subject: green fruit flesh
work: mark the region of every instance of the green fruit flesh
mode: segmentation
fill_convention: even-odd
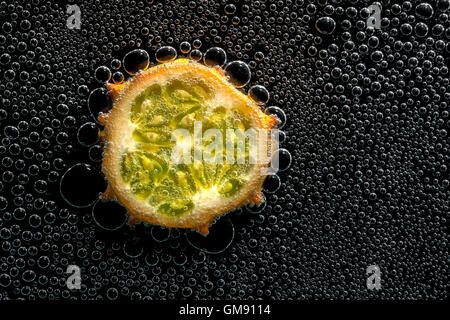
[[[176,218],[187,214],[193,210],[195,205],[193,199],[194,195],[202,190],[214,189],[220,197],[226,198],[235,196],[248,181],[253,164],[248,164],[249,152],[247,143],[240,150],[235,143],[234,155],[235,159],[238,152],[244,152],[246,159],[245,163],[228,163],[224,161],[219,163],[193,162],[194,148],[194,143],[191,143],[190,151],[191,159],[190,163],[174,163],[171,158],[172,151],[177,142],[172,139],[173,130],[186,129],[193,137],[195,121],[202,123],[202,134],[209,129],[218,129],[224,137],[222,155],[226,155],[225,145],[226,129],[233,129],[247,130],[251,123],[238,109],[213,105],[214,92],[206,83],[198,79],[193,80],[186,77],[170,81],[164,85],[154,84],[144,90],[136,97],[132,103],[130,114],[130,121],[134,129],[131,136],[136,144],[123,153],[120,170],[122,179],[130,188],[131,193],[139,200],[146,201],[155,208],[159,214]],[[216,140],[213,136],[209,139],[203,139],[201,146],[203,150],[208,150],[208,145]],[[212,148],[212,155],[217,151]]]

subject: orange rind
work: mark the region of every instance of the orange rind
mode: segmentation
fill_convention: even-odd
[[[180,59],[158,65],[139,73],[123,84],[109,84],[108,89],[113,101],[113,107],[109,113],[100,115],[99,120],[105,127],[105,150],[101,168],[108,181],[108,186],[102,197],[106,199],[116,199],[124,205],[129,213],[129,223],[144,222],[174,228],[190,228],[206,235],[211,224],[217,217],[245,204],[257,204],[263,201],[261,190],[266,175],[265,170],[269,165],[266,160],[271,150],[269,132],[278,122],[274,116],[264,114],[253,100],[230,84],[221,69],[208,67],[187,59]],[[180,130],[194,134],[200,123],[203,136],[209,128],[224,134],[224,139],[229,130],[245,130],[256,129],[265,133],[256,137],[257,148],[264,146],[267,152],[253,154],[251,149],[245,144],[231,153],[238,158],[237,152],[243,152],[245,161],[240,163],[195,161],[195,147],[200,147],[202,151],[209,150],[211,155],[224,160],[226,151],[221,154],[215,149],[208,149],[208,142],[214,141],[220,144],[217,136],[205,138],[199,144],[174,133]],[[188,150],[188,162],[175,161],[173,157],[175,146],[180,150]]]

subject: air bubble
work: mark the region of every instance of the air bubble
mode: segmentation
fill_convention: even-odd
[[[278,170],[281,172],[286,171],[291,165],[292,160],[292,156],[289,151],[283,148],[282,148],[275,151],[273,156],[271,157],[278,157]]]
[[[201,60],[203,55],[201,51],[196,49],[195,49],[191,51],[190,55],[190,59],[194,60],[195,61],[199,61]]]
[[[236,10],[236,6],[233,4],[227,4],[224,9],[224,12],[229,15],[230,15],[234,14]]]
[[[216,66],[220,67],[224,65],[226,63],[227,57],[226,53],[222,48],[216,47],[214,47],[207,50],[203,58],[204,64],[210,67],[214,67]]]
[[[141,242],[137,239],[130,239],[125,242],[123,249],[123,251],[125,255],[131,258],[136,258],[142,255],[143,251],[143,246]]]
[[[3,53],[0,57],[0,64],[5,65],[7,65],[11,60],[11,56],[7,53]]]
[[[106,183],[102,174],[91,166],[87,164],[80,163],[73,166],[65,172],[61,179],[60,190],[62,196],[66,202],[75,207],[87,207],[93,204],[98,198],[100,193],[106,189]]]
[[[192,261],[197,264],[202,264],[206,259],[206,255],[204,251],[198,251],[198,252],[191,255]]]
[[[264,194],[262,194],[263,198],[263,200],[261,203],[257,204],[250,204],[246,205],[246,210],[251,213],[258,214],[256,213],[261,213],[266,208],[267,204],[266,198]]]
[[[111,68],[114,70],[119,70],[121,68],[122,64],[122,62],[118,59],[113,59],[111,62]]]
[[[167,228],[156,226],[152,226],[151,233],[152,238],[157,242],[161,243],[166,241],[169,239],[171,232],[169,228]]]
[[[99,66],[95,71],[95,77],[97,81],[102,83],[107,82],[111,79],[111,73],[110,69],[105,66]]]
[[[415,33],[418,37],[422,38],[426,36],[427,36],[428,32],[428,26],[424,23],[418,23],[415,27]]]
[[[95,203],[92,209],[92,216],[95,223],[101,228],[108,231],[114,231],[119,229],[126,223],[127,219],[127,212],[125,208],[116,201],[109,201],[101,199]]]
[[[103,156],[103,150],[102,146],[98,145],[94,145],[90,147],[88,152],[89,158],[91,161],[95,162],[99,162],[102,160]]]
[[[131,75],[134,75],[140,71],[146,70],[148,67],[150,62],[150,58],[147,52],[147,51],[140,49],[136,49],[126,54],[123,60],[123,65],[126,72]]]
[[[204,236],[195,231],[187,231],[186,236],[188,243],[193,247],[206,253],[212,254],[216,254],[220,253],[224,251],[229,247],[232,242],[234,238],[234,226],[231,220],[227,217],[223,217],[210,226],[208,235]]]
[[[334,32],[336,24],[333,18],[329,17],[321,17],[319,18],[318,18],[315,24],[316,29],[322,34],[327,35],[331,34]]]
[[[417,4],[415,11],[416,14],[421,18],[427,20],[431,18],[433,16],[434,12],[433,7],[428,3],[422,3],[418,5]]]
[[[84,85],[80,85],[77,90],[78,94],[82,97],[84,97],[88,96],[89,92],[89,90],[88,86]]]
[[[170,46],[165,46],[160,48],[156,51],[155,56],[156,60],[160,63],[164,63],[172,61],[176,59],[177,55],[176,49]]]
[[[6,126],[4,129],[4,133],[6,137],[13,140],[18,138],[20,133],[19,134],[19,130],[16,127],[12,126]]]
[[[269,101],[270,96],[268,90],[263,86],[259,85],[255,85],[250,88],[248,92],[249,96],[254,100],[256,104],[261,105],[263,105]]]
[[[177,253],[173,259],[174,264],[178,266],[184,266],[187,261],[187,256],[183,253]]]
[[[261,52],[259,51],[255,53],[254,57],[256,61],[262,61],[264,58],[264,54]]]
[[[106,294],[107,298],[110,300],[116,300],[118,298],[119,294],[118,290],[115,288],[108,288]]]
[[[112,107],[112,103],[111,98],[106,88],[102,87],[99,88],[95,89],[94,89],[89,96],[88,101],[88,106],[91,113],[95,120],[97,121],[100,112],[104,113],[108,112],[111,108]]]
[[[196,38],[193,42],[193,46],[195,49],[199,49],[202,45],[202,44],[201,40],[197,39]]]
[[[227,64],[224,69],[228,78],[229,82],[238,88],[242,88],[243,87],[249,83],[251,77],[251,73],[250,69],[247,64],[241,61],[234,61]]]
[[[184,54],[188,54],[191,50],[191,46],[189,42],[188,42],[185,41],[180,44],[180,51]],[[0,60],[1,62],[1,58]]]
[[[10,275],[6,274],[7,273],[3,273],[1,274],[0,275],[0,286],[4,288],[9,287],[12,281]]]
[[[279,190],[279,189],[281,185],[281,181],[278,175],[269,175],[265,180],[263,186],[263,191],[267,193],[272,194]]]
[[[84,146],[90,146],[94,144],[98,141],[98,138],[99,130],[96,124],[92,122],[88,122],[84,124],[78,129],[77,137],[79,143]]]
[[[159,256],[154,252],[150,254],[147,254],[145,257],[145,261],[148,266],[152,267],[157,265],[159,261]]]
[[[282,129],[285,126],[287,119],[286,115],[282,109],[276,106],[271,106],[265,109],[265,111],[266,114],[274,115],[277,117],[278,121],[277,127],[278,129]]]
[[[450,1],[448,0],[437,0],[437,6],[440,11],[445,12],[450,8]]]
[[[118,71],[114,72],[112,76],[112,80],[114,84],[121,84],[124,80],[124,74],[122,72]]]

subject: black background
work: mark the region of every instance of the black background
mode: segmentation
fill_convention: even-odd
[[[448,256],[447,229],[449,189],[448,171],[449,87],[448,68],[449,38],[448,1],[382,1],[382,30],[366,28],[368,1],[230,1],[236,6],[233,14],[225,2],[203,1],[68,1],[79,5],[82,19],[81,30],[67,29],[66,2],[1,0],[0,77],[0,151],[2,180],[0,187],[0,299],[152,300],[157,299],[355,299],[446,299]],[[262,84],[269,90],[271,98],[267,106],[279,106],[286,113],[285,140],[280,145],[292,154],[291,168],[279,174],[281,186],[274,194],[266,193],[266,207],[261,213],[252,213],[244,208],[221,218],[205,240],[187,231],[172,230],[167,240],[155,242],[155,234],[167,235],[169,230],[143,225],[132,228],[126,225],[114,232],[104,231],[92,220],[92,206],[77,208],[70,206],[60,195],[60,180],[66,170],[79,163],[88,163],[94,173],[100,173],[100,164],[92,154],[96,149],[79,145],[77,131],[86,122],[96,122],[88,108],[85,86],[91,91],[103,85],[94,78],[95,70],[139,47],[148,51],[153,66],[155,50],[168,44],[177,49],[182,41],[192,42],[201,39],[201,52],[218,45],[227,51],[228,61],[241,60],[249,64],[252,70],[251,85]],[[66,269],[71,263],[81,267],[82,283],[81,290],[68,290]],[[366,286],[366,267],[377,264],[381,270],[381,289],[371,291]],[[82,196],[92,181],[89,175],[71,181],[72,191]],[[325,15],[334,19],[335,29],[327,35],[315,23]],[[211,255],[190,245],[188,237],[197,237],[203,250],[222,251]],[[258,62],[257,52],[265,57]]]

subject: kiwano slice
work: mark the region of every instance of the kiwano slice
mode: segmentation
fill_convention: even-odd
[[[128,210],[131,224],[141,221],[168,227],[195,229],[206,235],[210,225],[216,217],[245,204],[256,204],[262,202],[261,187],[266,176],[265,169],[270,165],[266,160],[271,150],[270,130],[278,123],[274,116],[265,115],[249,97],[231,85],[221,69],[208,67],[186,59],[180,59],[147,69],[120,85],[109,84],[108,89],[113,99],[113,109],[107,114],[100,114],[99,121],[105,125],[106,143],[102,169],[108,181],[108,187],[102,198],[119,200]],[[267,152],[254,152],[249,143],[236,143],[238,134],[254,129],[259,131],[255,144]],[[251,140],[244,137],[244,141]]]

